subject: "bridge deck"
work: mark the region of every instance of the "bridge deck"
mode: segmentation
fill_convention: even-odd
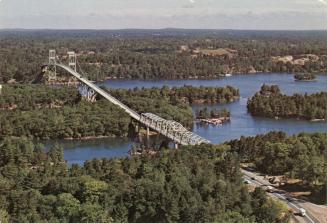
[[[120,107],[133,118],[148,127],[156,131],[177,143],[183,145],[195,145],[203,143],[209,143],[211,142],[184,128],[180,123],[174,121],[166,120],[156,115],[150,113],[140,114],[130,108],[102,89],[85,78],[80,74],[75,71],[68,66],[61,64],[56,64],[56,66],[61,67],[75,77],[80,81],[108,100],[112,103]]]

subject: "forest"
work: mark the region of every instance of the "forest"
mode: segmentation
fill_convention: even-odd
[[[213,104],[222,103],[230,103],[235,101],[239,99],[240,94],[239,90],[231,86],[221,87],[207,87],[201,86],[197,87],[185,85],[182,87],[175,87],[169,88],[168,86],[164,86],[161,88],[144,88],[140,89],[136,88],[128,90],[120,90],[110,89],[108,92],[117,98],[123,100],[123,98],[129,98],[135,96],[139,97],[154,98],[164,98],[171,102],[171,103],[175,105],[182,104],[201,104],[203,103],[208,104],[215,103]]]
[[[327,120],[327,92],[322,92],[310,95],[306,94],[303,95],[299,94],[295,94],[291,96],[286,95],[282,94],[278,86],[274,85],[270,86],[266,85],[263,85],[260,92],[256,93],[253,97],[249,99],[247,106],[248,110],[252,115],[257,116],[273,118],[275,117],[280,118],[292,118],[310,120]]]
[[[79,67],[87,73],[90,80],[121,79],[204,79],[216,78],[227,73],[242,74],[261,72],[315,73],[326,73],[327,55],[327,33],[323,31],[291,32],[264,31],[192,30],[132,30],[110,31],[89,31],[85,30],[65,31],[9,31],[2,30],[0,34],[0,83],[13,82],[28,83],[34,80],[40,72],[40,68],[47,60],[49,49],[57,49],[59,61],[67,63],[67,51],[74,50],[78,56]]]
[[[238,140],[234,140],[226,143],[231,146],[231,151],[235,152],[239,155],[241,162],[254,164],[255,169],[265,174],[280,175],[284,175],[293,178],[301,179],[303,183],[313,187],[317,185],[327,184],[327,133],[303,133],[293,136],[286,136],[286,134],[282,132],[271,132],[265,135],[258,135],[254,137],[242,137]]]
[[[281,203],[268,197],[262,189],[258,188],[253,191],[249,192],[241,176],[238,156],[230,151],[230,147],[226,145],[212,145],[190,146],[177,150],[163,150],[153,156],[145,155],[141,157],[114,159],[87,160],[83,166],[74,165],[69,168],[63,158],[63,149],[58,144],[45,151],[42,145],[34,143],[26,138],[16,138],[6,137],[1,139],[0,154],[0,218],[3,223],[38,222],[68,223],[72,222],[98,223],[125,222],[190,222],[261,223],[279,223],[288,222],[290,216],[286,207]]]
[[[125,112],[109,102],[99,97],[96,103],[88,102],[82,99],[76,88],[62,87],[54,87],[39,85],[4,85],[0,99],[0,136],[14,136],[19,137],[24,136],[29,138],[44,139],[73,138],[127,136],[133,133],[130,128],[131,118]],[[166,119],[173,120],[180,122],[187,127],[192,127],[194,118],[192,110],[189,104],[197,100],[208,102],[231,102],[237,98],[239,93],[238,90],[229,86],[225,87],[193,87],[185,86],[180,88],[169,88],[165,87],[161,88],[123,90],[122,89],[112,90],[106,89],[124,103],[139,113],[150,112],[158,115]]]
[[[224,108],[222,109],[217,109],[215,108],[211,109],[207,107],[204,107],[204,108],[197,110],[195,113],[197,119],[211,119],[226,118],[230,118],[230,112],[229,110]]]

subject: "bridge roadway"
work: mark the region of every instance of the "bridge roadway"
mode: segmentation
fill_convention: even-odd
[[[75,77],[81,82],[108,100],[112,103],[120,107],[133,118],[143,124],[148,128],[150,128],[163,135],[170,139],[176,143],[182,145],[198,145],[204,143],[211,143],[210,141],[201,137],[194,133],[189,131],[183,127],[180,123],[174,121],[166,120],[156,115],[149,113],[139,114],[135,111],[130,108],[93,83],[85,78],[80,74],[75,71],[68,66],[58,63],[54,65],[60,67],[68,72]]]

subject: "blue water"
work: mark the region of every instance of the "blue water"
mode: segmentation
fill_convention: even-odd
[[[130,150],[133,143],[130,139],[124,138],[103,138],[105,139],[83,140],[60,140],[59,142],[64,148],[64,157],[66,161],[70,164],[75,164],[82,165],[86,160],[116,157],[124,157],[128,156],[128,151]],[[57,142],[55,141],[47,141],[43,143],[45,144],[47,150],[51,146]]]
[[[225,86],[229,85],[240,89],[241,96],[246,98],[250,97],[259,90],[262,84],[267,84],[271,85],[274,84],[279,86],[283,92],[287,94],[302,93],[312,93],[327,90],[327,75],[321,75],[317,76],[317,81],[309,82],[294,81],[293,75],[285,74],[281,74],[275,73],[273,74],[260,74],[238,75],[235,76],[212,80],[157,80],[153,81],[131,80],[108,80],[99,84],[107,87],[116,89],[119,88],[132,89],[136,87],[140,88],[144,87],[146,88],[167,86],[174,87],[178,87],[186,85],[199,86]]]
[[[221,126],[210,126],[194,124],[193,131],[201,136],[210,140],[214,143],[221,143],[233,139],[237,139],[243,136],[251,136],[266,133],[270,131],[283,131],[289,134],[296,134],[302,132],[327,132],[327,122],[314,122],[294,120],[278,120],[262,118],[255,118],[248,114],[246,106],[248,98],[258,91],[263,84],[275,84],[279,86],[283,93],[290,95],[296,93],[302,94],[307,93],[309,94],[327,90],[327,76],[321,75],[317,77],[317,81],[313,82],[299,82],[294,80],[292,75],[284,74],[254,74],[252,75],[241,75],[215,80],[161,80],[151,81],[129,80],[109,80],[98,84],[111,88],[132,88],[136,87],[141,88],[161,87],[165,85],[170,87],[187,85],[200,86],[224,86],[228,85],[236,87],[240,89],[241,97],[239,101],[229,104],[207,106],[209,107],[228,108],[231,112],[231,122]],[[70,163],[76,163],[80,164],[88,159],[106,157],[121,157],[126,155],[132,144],[131,140],[125,139],[115,139],[105,140],[84,141],[75,141],[67,143],[63,143],[65,150],[65,159]],[[194,110],[207,105],[193,105]]]

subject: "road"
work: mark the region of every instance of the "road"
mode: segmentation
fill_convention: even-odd
[[[304,208],[306,211],[306,215],[307,216],[303,217],[297,215],[294,215],[294,219],[296,222],[305,223],[319,223],[322,221],[318,221],[316,217],[308,209],[304,207],[303,201],[300,201],[294,198],[291,198],[289,194],[288,196],[286,191],[277,190],[276,191],[269,193],[268,194],[273,197],[278,199],[288,205],[288,207],[292,209],[294,213],[298,213],[300,209],[300,208]],[[268,186],[274,186],[268,181],[251,172],[241,169],[241,170],[244,175],[244,179],[248,181],[251,184],[257,187]]]

